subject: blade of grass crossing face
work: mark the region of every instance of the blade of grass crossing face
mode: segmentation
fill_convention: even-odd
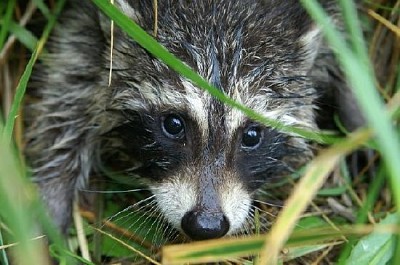
[[[338,138],[331,135],[324,135],[317,132],[306,130],[291,126],[287,126],[276,120],[267,118],[251,109],[237,102],[226,95],[223,92],[212,86],[204,79],[196,73],[189,67],[169,52],[139,26],[120,11],[107,0],[92,0],[96,5],[120,27],[125,32],[140,45],[171,68],[193,82],[197,86],[209,92],[213,96],[224,103],[241,111],[247,116],[255,120],[285,132],[295,133],[305,138],[319,142],[328,143],[337,142]]]

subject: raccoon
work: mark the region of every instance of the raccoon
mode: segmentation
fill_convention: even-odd
[[[158,208],[170,224],[192,240],[213,239],[236,233],[248,219],[254,193],[263,185],[291,173],[312,158],[313,152],[308,141],[296,134],[283,132],[250,119],[240,111],[224,104],[166,66],[116,27],[113,32],[112,71],[111,85],[109,81],[111,45],[110,20],[89,1],[69,0],[47,46],[47,53],[36,70],[31,85],[32,93],[39,99],[27,107],[27,142],[26,153],[32,169],[34,179],[56,225],[65,234],[69,226],[72,204],[77,190],[85,188],[91,174],[102,175],[104,168],[109,168],[133,177],[139,176],[155,196]],[[166,48],[227,96],[267,117],[287,125],[308,130],[318,130],[318,108],[320,99],[341,90],[348,91],[332,52],[323,41],[321,31],[297,0],[203,0],[199,1],[179,0],[158,1],[158,25],[156,39]],[[155,19],[152,0],[117,0],[114,5],[148,32],[152,33]],[[320,1],[334,23],[338,23],[334,1]]]

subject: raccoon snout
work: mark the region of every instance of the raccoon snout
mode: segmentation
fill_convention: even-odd
[[[200,209],[195,210],[191,210],[185,214],[181,221],[181,226],[186,235],[190,237],[193,240],[203,240],[223,237],[229,231],[230,225],[228,219],[222,211],[212,211],[214,212],[207,211]]]

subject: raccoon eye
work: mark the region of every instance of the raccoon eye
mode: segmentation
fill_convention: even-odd
[[[179,139],[183,138],[184,134],[184,123],[182,118],[177,115],[172,114],[164,117],[162,121],[162,128],[165,135],[170,138],[175,139]]]
[[[258,126],[253,125],[253,126],[248,127],[244,132],[242,138],[242,145],[243,147],[252,148],[256,148],[261,142],[263,134],[261,128]]]

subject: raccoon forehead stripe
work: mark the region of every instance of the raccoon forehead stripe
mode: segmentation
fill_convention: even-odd
[[[181,83],[185,90],[185,99],[188,103],[187,106],[190,116],[195,119],[199,126],[203,131],[203,136],[207,135],[208,129],[208,112],[206,106],[208,100],[210,96],[203,91],[197,88],[190,82],[182,78]]]

